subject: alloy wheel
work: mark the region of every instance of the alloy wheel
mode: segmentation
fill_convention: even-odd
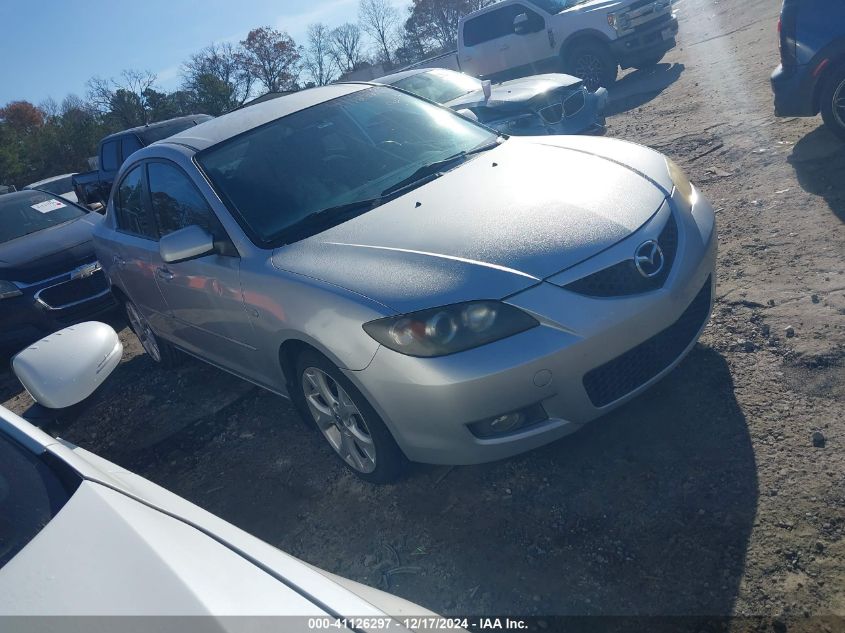
[[[587,89],[593,92],[600,86],[603,74],[603,65],[602,60],[592,53],[583,53],[578,57],[574,67],[574,75],[582,79]]]
[[[845,79],[836,88],[833,95],[832,112],[838,124],[843,128],[845,128]]]
[[[305,399],[312,417],[320,430],[331,446],[350,467],[361,473],[372,473],[376,467],[376,451],[374,442],[363,416],[356,404],[342,386],[327,373],[310,365],[302,372],[302,385]]]
[[[133,303],[127,301],[126,306],[126,311],[132,328],[146,352],[157,362],[161,362],[162,358],[161,352],[155,335],[146,320],[137,310]]]

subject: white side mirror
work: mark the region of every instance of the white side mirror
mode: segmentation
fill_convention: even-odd
[[[12,367],[15,374],[35,401],[45,407],[52,409],[63,409],[81,402],[91,395],[105,380],[119,363],[122,357],[123,347],[114,329],[103,323],[91,321],[71,326],[45,337],[19,353],[12,359]]]
[[[486,79],[482,81],[482,90],[485,100],[486,101],[490,99],[492,92],[492,85],[490,79]]]

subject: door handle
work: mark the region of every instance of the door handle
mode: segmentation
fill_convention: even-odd
[[[119,268],[123,268],[126,262],[123,259],[116,255],[114,255],[113,258],[113,264]]]
[[[158,267],[156,270],[156,276],[160,279],[168,282],[172,280],[176,275],[170,271],[166,268],[162,267]]]
[[[505,51],[509,49],[509,46],[507,45],[503,45],[498,49],[501,51]]]

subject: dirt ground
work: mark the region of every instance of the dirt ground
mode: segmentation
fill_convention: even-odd
[[[717,304],[701,342],[678,369],[648,393],[569,438],[513,459],[471,468],[416,466],[402,482],[382,488],[364,484],[343,470],[320,435],[306,431],[288,402],[193,360],[173,372],[158,371],[125,329],[126,356],[96,407],[60,435],[155,481],[292,554],[337,574],[384,588],[443,614],[761,615],[788,619],[845,613],[845,271],[845,148],[815,119],[774,119],[768,76],[777,63],[777,0],[681,0],[678,4],[681,43],[656,70],[628,72],[614,89],[609,135],[649,144],[678,161],[717,209],[720,238]],[[0,377],[0,401],[20,412],[30,401],[7,372]],[[814,430],[824,434],[823,446],[813,445]]]

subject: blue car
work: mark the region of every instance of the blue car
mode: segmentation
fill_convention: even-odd
[[[771,79],[775,100],[775,112],[777,116],[814,116],[821,112],[825,124],[837,135],[845,141],[845,2],[841,0],[784,0],[779,25],[781,63],[773,73]]]

